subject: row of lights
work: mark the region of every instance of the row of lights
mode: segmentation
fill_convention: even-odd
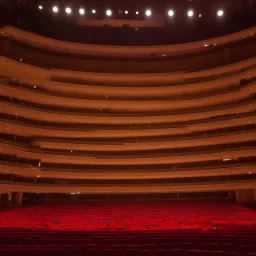
[[[145,11],[145,15],[148,17],[150,17],[152,15],[152,11],[149,9]],[[187,13],[188,17],[192,17],[194,15],[194,11],[189,9]],[[67,14],[71,14],[72,13],[72,9],[70,7],[66,7],[65,10],[65,11]],[[174,10],[170,9],[168,12],[168,16],[173,17],[175,13]],[[222,16],[224,15],[224,11],[220,9],[220,10],[217,11],[217,16],[221,17]],[[52,9],[52,10],[54,13],[58,13],[59,9],[57,6],[54,6]],[[112,16],[112,11],[109,9],[105,12],[108,17]],[[84,15],[85,13],[85,11],[82,7],[81,9],[80,7],[79,12],[80,15]],[[90,11],[94,14],[96,14],[96,10],[94,9]],[[41,6],[40,4],[39,9],[42,10],[43,8],[42,4]],[[130,13],[126,9],[124,13],[126,14]],[[137,11],[134,13],[137,15],[140,13]],[[200,13],[199,17],[203,16]]]

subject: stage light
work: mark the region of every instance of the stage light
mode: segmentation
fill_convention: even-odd
[[[168,12],[168,16],[172,17],[173,15],[174,17],[174,11],[173,10],[169,10]]]
[[[128,14],[128,11],[126,9],[125,14]]]
[[[84,15],[85,11],[83,8],[80,8],[79,11],[80,15]]]
[[[199,14],[199,18],[203,17],[202,16],[202,14]]]
[[[71,14],[72,11],[70,7],[67,7],[65,10],[67,14]]]
[[[218,10],[217,15],[220,17],[224,15],[224,11],[222,10]]]
[[[107,16],[111,16],[112,15],[112,11],[108,9],[106,12],[106,14]]]
[[[151,10],[146,10],[145,14],[147,15],[145,16],[149,16],[148,17],[152,15],[152,14]]]
[[[54,6],[52,9],[54,13],[57,13],[59,10],[57,6]]]
[[[140,12],[136,11],[136,15],[140,14],[138,13]]]
[[[39,5],[39,9],[42,10],[43,8],[43,6],[41,5]]]
[[[92,13],[95,14],[96,12],[95,8],[94,10],[93,8]]]
[[[187,14],[190,18],[191,17],[194,15],[194,12],[191,10],[189,10]]]

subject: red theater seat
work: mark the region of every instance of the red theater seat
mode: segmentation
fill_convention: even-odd
[[[120,249],[117,249],[115,252],[115,256],[125,256],[125,251]]]
[[[256,253],[256,245],[252,245],[254,246],[250,246],[249,249],[249,253]]]
[[[217,243],[209,243],[208,246],[208,250],[211,251],[222,251],[221,245]]]
[[[144,244],[143,246],[143,250],[147,250],[154,251],[156,249],[156,245],[154,244]]]
[[[233,252],[228,252],[227,251],[226,256],[242,256],[240,254]]]
[[[48,255],[47,250],[41,249],[29,249],[31,250],[27,250],[27,256],[46,256]]]
[[[27,254],[26,255],[26,250],[24,249],[14,249],[10,251],[10,256],[26,256]]]
[[[66,249],[65,252],[65,256],[80,256],[80,250],[78,249]]]
[[[115,250],[111,249],[106,249],[102,250],[99,250],[98,252],[98,256],[114,256],[115,254]]]
[[[202,251],[200,250],[188,250],[185,252],[185,256],[202,256]]]
[[[172,249],[174,250],[170,250],[170,254],[168,255],[173,256],[184,256],[184,251],[181,249]]]
[[[81,252],[81,256],[97,256],[97,250],[95,249],[85,249],[87,250],[82,250]]]
[[[23,245],[32,245],[33,244],[33,240],[30,238],[24,238],[22,239],[22,238],[18,240],[20,240],[20,244]]]
[[[0,249],[0,256],[10,256],[10,251],[6,249]]]
[[[136,249],[129,249],[127,250],[126,251],[125,256],[140,256],[141,254],[140,250]]]
[[[246,245],[237,245],[235,248],[235,252],[236,252],[243,256],[247,254],[248,253],[248,249]]]
[[[19,239],[10,238],[6,238],[2,240],[2,245],[19,245],[20,244]]]
[[[161,243],[157,245],[157,249],[160,250],[164,249],[165,250],[169,250],[169,244],[167,243]]]
[[[171,250],[176,249],[183,249],[183,245],[180,243],[173,243],[169,245],[169,247]]]
[[[51,244],[51,240],[47,239],[36,239],[38,240],[34,240],[34,244],[39,245],[50,245]]]
[[[205,243],[200,243],[196,244],[196,249],[199,250],[206,251],[208,249],[208,245]]]
[[[225,252],[235,252],[235,246],[231,244],[223,244],[222,247],[222,251]]]
[[[169,256],[169,251],[164,249],[159,249],[160,250],[156,250],[154,253],[154,256]]]
[[[149,250],[142,250],[140,255],[143,256],[153,256],[153,252]]]
[[[195,244],[191,243],[184,243],[183,245],[183,249],[186,250],[191,250],[195,249]]]
[[[220,251],[212,251],[210,255],[213,256],[226,256],[224,252]]]
[[[47,254],[50,256],[65,256],[65,251],[61,249],[51,249],[49,250],[48,250]]]

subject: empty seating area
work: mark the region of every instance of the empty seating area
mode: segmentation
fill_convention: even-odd
[[[231,233],[224,231],[212,230],[207,232],[197,231],[181,231],[155,232],[151,231],[139,233],[129,232],[89,232],[85,233],[73,232],[59,232],[40,231],[32,230],[28,231],[24,230],[15,231],[2,229],[0,232],[0,256],[12,255],[19,256],[41,256],[45,255],[64,256],[256,256],[256,245],[255,247],[256,236],[255,232],[243,231],[234,231]]]
[[[249,209],[226,200],[221,201],[209,200],[190,200],[135,202],[121,202],[117,201],[101,202],[76,202],[63,204],[53,204],[33,206],[26,208],[21,208],[0,213],[0,228],[6,228],[59,230],[161,230],[194,229],[206,230],[215,228],[220,229],[245,229],[252,230],[256,228],[256,212]]]
[[[235,202],[246,204],[256,200],[256,37],[256,27],[233,34],[198,42],[177,45],[128,47],[78,44],[50,39],[9,27],[2,27],[0,31],[0,246],[0,256],[210,256],[256,256],[256,212]]]

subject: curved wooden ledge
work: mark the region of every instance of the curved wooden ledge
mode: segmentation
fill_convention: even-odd
[[[150,185],[126,185],[122,184],[122,186],[95,186],[97,185],[89,186],[71,186],[58,184],[58,186],[54,185],[42,184],[31,184],[19,183],[3,182],[3,180],[0,184],[0,190],[7,192],[16,192],[39,193],[60,193],[101,194],[121,194],[126,193],[130,194],[147,193],[173,193],[196,192],[221,191],[235,190],[248,189],[255,189],[256,185],[256,181],[218,182],[209,182],[202,184],[195,183],[186,184],[166,185],[162,184],[156,185],[148,184]]]
[[[174,112],[180,112],[190,110],[208,109],[215,107],[219,107],[237,102],[245,101],[250,99],[252,95],[256,93],[256,82],[247,85],[234,91],[221,94],[207,96],[203,96],[199,98],[179,100],[165,100],[131,101],[106,99],[102,100],[80,99],[68,97],[55,96],[39,92],[27,90],[23,88],[0,84],[0,96],[16,99],[44,106],[71,109],[82,109],[86,112],[88,110],[99,111],[103,109],[107,109],[111,112],[136,113],[152,112],[152,113],[173,111]],[[163,88],[162,93],[165,93]]]
[[[45,137],[50,138],[64,138],[69,139],[73,138],[76,139],[78,138],[83,139],[89,138],[94,139],[105,138],[129,138],[146,137],[167,136],[184,135],[184,136],[192,134],[196,132],[206,131],[211,131],[225,128],[229,128],[248,125],[256,124],[256,116],[252,115],[247,117],[237,117],[232,119],[224,120],[212,121],[195,124],[189,124],[178,128],[140,129],[128,129],[104,130],[82,129],[77,130],[73,129],[64,129],[48,127],[35,126],[13,122],[8,121],[0,120],[0,133],[12,135],[19,135],[19,136],[43,138]]]
[[[194,113],[170,115],[152,116],[138,116],[134,117],[126,116],[112,116],[110,117],[105,115],[91,116],[87,115],[71,114],[66,114],[62,112],[57,112],[43,111],[30,108],[26,108],[9,103],[4,102],[0,102],[0,113],[19,117],[37,121],[44,122],[76,124],[96,124],[101,125],[105,124],[110,125],[131,125],[146,124],[150,126],[150,124],[166,124],[209,119],[214,117],[223,116],[233,114],[239,114],[253,112],[256,108],[256,102],[246,104],[238,106],[234,106],[227,108],[216,110],[206,111]]]
[[[50,80],[51,78],[51,71],[49,70],[30,65],[10,59],[3,56],[0,56],[0,74],[3,76],[7,76],[10,74],[12,74],[16,76],[19,75],[23,75],[26,77],[35,77],[47,80]]]
[[[85,85],[96,84],[94,85],[121,86],[135,86],[135,88],[142,85],[145,89],[149,86],[154,86],[157,90],[159,85],[164,85],[166,86],[171,84],[190,83],[189,81],[193,79],[209,80],[212,76],[216,80],[227,78],[232,78],[229,76],[238,75],[242,72],[248,75],[242,78],[250,78],[251,74],[242,70],[246,70],[253,69],[256,64],[256,57],[221,67],[194,72],[184,73],[173,73],[131,74],[109,73],[99,73],[83,72],[64,70],[59,70],[55,69],[49,70],[15,61],[6,57],[0,56],[0,72],[3,76],[12,77],[20,79],[29,79],[38,78],[48,80],[54,80],[63,82],[72,80],[79,81]],[[127,87],[127,91],[131,90]],[[194,87],[197,84],[193,84]]]
[[[42,178],[67,179],[99,180],[130,180],[157,179],[180,178],[205,177],[210,177],[228,175],[255,174],[256,172],[256,166],[252,164],[253,165],[248,165],[225,167],[212,168],[191,170],[184,171],[180,170],[179,171],[171,169],[170,170],[160,171],[161,170],[143,172],[140,170],[135,170],[126,172],[124,171],[116,172],[110,171],[100,172],[93,170],[60,169],[42,168],[28,166],[10,165],[0,162],[0,174],[12,174],[23,177]]]
[[[36,140],[31,143],[33,147],[34,146],[42,149],[59,150],[63,150],[70,151],[71,149],[77,151],[100,152],[115,152],[138,151],[160,150],[167,149],[175,149],[199,147],[208,146],[229,144],[236,143],[240,143],[256,141],[256,132],[246,132],[230,134],[221,135],[217,135],[209,137],[203,137],[195,139],[188,139],[172,140],[158,141],[136,142],[131,143],[127,142],[123,143],[102,143],[94,144],[77,142],[59,141],[40,140]]]
[[[38,89],[46,92],[50,94],[79,98],[79,99],[86,98],[111,99],[111,100],[116,99],[120,100],[125,99],[131,100],[134,99],[138,100],[140,99],[144,100],[146,99],[155,100],[192,97],[200,97],[205,95],[222,93],[224,91],[237,89],[241,80],[245,79],[247,80],[256,77],[256,68],[251,69],[251,70],[237,74],[211,81],[183,85],[161,86],[162,85],[151,87],[142,87],[138,86],[133,88],[122,86],[96,85],[84,85],[60,82],[41,79],[12,73],[7,74],[3,72],[3,76],[15,83],[19,89],[23,84],[38,93]]]
[[[28,32],[22,31],[13,27],[7,26],[0,28],[0,35],[30,46],[41,49],[56,52],[68,54],[110,57],[141,58],[155,58],[151,56],[166,58],[166,56],[175,56],[192,53],[207,51],[210,47],[204,45],[213,45],[222,46],[234,42],[239,41],[252,36],[256,33],[256,26],[243,31],[236,33],[224,36],[191,43],[180,44],[176,45],[147,46],[138,47],[138,46],[130,47],[94,45],[90,45],[60,41],[36,35]]]
[[[227,159],[232,159],[241,158],[252,157],[256,155],[256,148],[245,149],[237,150],[218,150],[218,152],[211,152],[192,154],[171,154],[167,156],[147,157],[93,157],[80,154],[81,155],[76,155],[76,153],[62,154],[56,153],[56,154],[20,147],[2,142],[0,145],[0,152],[9,155],[13,155],[23,159],[37,160],[43,163],[60,164],[92,165],[101,166],[123,166],[146,165],[176,164],[185,163],[193,163],[205,161],[211,161]]]

